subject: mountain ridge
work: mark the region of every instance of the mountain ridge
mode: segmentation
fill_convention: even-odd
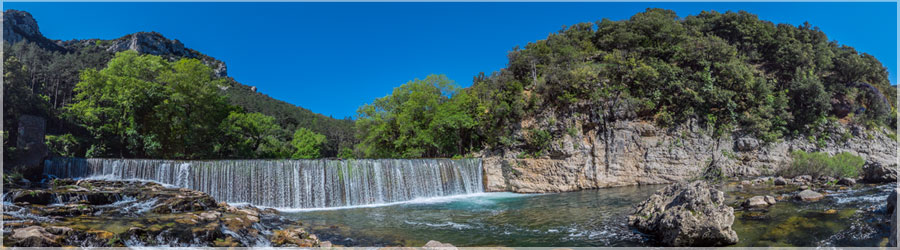
[[[41,33],[37,20],[27,11],[10,9],[3,12],[4,32],[4,43],[10,46],[21,42],[32,43],[49,54],[55,53],[66,54],[79,54],[115,53],[130,50],[143,54],[157,55],[171,61],[183,58],[197,59],[212,69],[216,77],[227,79],[228,86],[222,88],[230,103],[240,107],[249,112],[257,112],[274,117],[282,128],[292,131],[303,126],[326,136],[328,140],[322,155],[335,156],[340,147],[352,145],[352,120],[336,119],[284,101],[273,98],[257,91],[256,87],[243,84],[228,76],[226,63],[213,57],[187,47],[177,39],[170,39],[155,31],[141,31],[124,35],[118,38],[106,40],[95,38],[90,39],[54,40],[46,37]],[[71,92],[75,84],[72,82],[58,85],[63,86],[63,93]],[[87,65],[101,68],[105,66],[106,55],[101,55],[102,65]],[[33,62],[38,65],[43,62]]]

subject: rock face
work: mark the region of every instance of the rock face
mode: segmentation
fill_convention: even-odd
[[[811,190],[803,190],[795,196],[795,198],[802,201],[811,202],[820,200],[824,198],[824,195],[821,194]]]
[[[708,183],[701,181],[696,181],[691,183],[679,183],[670,185],[654,194],[647,200],[637,205],[633,214],[628,217],[629,225],[647,234],[654,235],[659,242],[667,246],[723,246],[738,243],[738,237],[736,233],[731,227],[734,221],[733,209],[725,204],[724,193],[712,188]]]
[[[138,32],[113,40],[109,41],[106,50],[112,52],[117,52],[129,50],[137,51],[142,54],[149,54],[169,57],[169,59],[186,58],[193,58],[198,59],[214,70],[216,76],[221,77],[227,76],[227,68],[225,63],[191,49],[187,48],[178,40],[172,40],[165,38],[162,34],[155,32]]]
[[[180,41],[168,39],[156,32],[141,32],[130,34],[114,40],[104,40],[94,39],[61,41],[48,39],[42,35],[36,22],[29,12],[14,10],[8,10],[3,13],[4,42],[13,44],[24,40],[35,43],[42,48],[53,51],[77,51],[77,48],[85,46],[98,46],[112,52],[117,52],[129,50],[133,50],[143,54],[151,54],[165,57],[171,60],[182,58],[196,58],[214,70],[215,75],[219,77],[227,77],[227,68],[225,63],[214,58],[185,47]]]
[[[897,181],[897,163],[889,164],[883,164],[879,162],[866,162],[862,169],[863,181],[870,183],[879,183],[892,182]]]
[[[568,127],[582,128],[587,118],[575,115],[559,116],[552,114],[541,114],[539,119],[522,120],[521,128],[536,127],[546,129],[560,137],[551,142],[547,154],[539,158],[523,159],[519,157],[525,149],[515,146],[482,152],[486,191],[507,191],[525,193],[558,192],[631,185],[665,184],[686,180],[702,175],[713,161],[725,176],[743,177],[775,174],[780,167],[790,165],[792,150],[818,151],[817,146],[805,138],[790,139],[765,145],[760,142],[744,137],[713,139],[695,121],[671,128],[660,128],[649,123],[637,121],[620,121],[612,124],[613,131],[608,138],[603,131],[577,129],[572,133],[547,121],[553,116],[556,124],[575,124]],[[829,153],[848,152],[859,155],[868,161],[888,164],[895,161],[898,144],[881,131],[865,131],[845,142],[830,142],[822,151]],[[524,138],[525,132],[516,132],[515,136]],[[873,136],[870,140],[866,134]]]
[[[53,51],[61,51],[65,50],[64,48],[53,41],[44,37],[40,31],[37,23],[30,13],[22,11],[14,10],[10,9],[3,12],[3,39],[5,43],[14,44],[23,41],[29,41],[37,44],[41,47]]]

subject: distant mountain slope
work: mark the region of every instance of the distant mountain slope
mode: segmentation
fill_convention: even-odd
[[[47,113],[59,113],[60,108],[70,101],[72,90],[78,80],[78,72],[87,68],[103,68],[115,52],[132,50],[145,54],[158,55],[173,61],[182,58],[195,58],[212,68],[217,76],[228,78],[231,85],[222,92],[228,95],[231,103],[244,109],[249,112],[258,112],[275,117],[279,124],[289,132],[301,127],[308,128],[318,133],[325,135],[328,141],[324,149],[323,156],[335,156],[341,147],[350,147],[354,144],[353,129],[353,121],[334,119],[270,97],[255,91],[255,87],[244,85],[227,76],[227,67],[225,63],[212,57],[186,47],[181,41],[169,39],[156,32],[138,32],[110,40],[92,39],[62,41],[48,39],[41,34],[37,22],[27,11],[8,10],[3,13],[4,53],[15,56],[32,71],[32,86],[35,91],[47,96],[51,99],[51,107],[45,108]],[[48,128],[52,134],[75,129],[61,121],[51,121]],[[4,116],[6,130],[15,129],[15,117]]]

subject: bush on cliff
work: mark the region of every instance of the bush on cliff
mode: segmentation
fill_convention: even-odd
[[[780,172],[781,176],[791,177],[803,175],[809,175],[815,178],[820,176],[843,177],[854,178],[858,176],[861,169],[865,162],[861,157],[847,152],[843,152],[830,157],[827,153],[821,152],[816,152],[794,151],[792,154],[792,163]]]

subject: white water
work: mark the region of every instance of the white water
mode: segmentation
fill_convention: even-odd
[[[483,189],[480,159],[451,160],[447,159],[422,159],[402,160],[398,159],[364,160],[240,160],[194,161],[121,159],[99,159],[53,158],[45,162],[44,174],[61,178],[78,178],[116,180],[142,180],[198,190],[209,194],[217,200],[232,203],[247,203],[259,206],[288,209],[337,208],[392,204],[414,200],[426,200],[430,198],[481,193]]]

